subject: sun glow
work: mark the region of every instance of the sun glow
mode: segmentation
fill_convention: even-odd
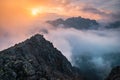
[[[39,9],[35,8],[36,9],[32,9],[32,15],[38,15],[40,13]]]
[[[44,13],[45,11],[44,12],[45,9],[41,7],[39,8],[35,8],[31,9],[31,14],[34,16],[41,14],[39,13]]]

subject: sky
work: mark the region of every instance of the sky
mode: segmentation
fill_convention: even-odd
[[[87,69],[94,69],[95,71],[96,72],[91,72],[91,76],[102,77],[102,78],[108,74],[112,68],[113,66],[120,65],[119,60],[119,56],[120,52],[119,47],[120,49],[120,42],[119,44],[120,39],[119,32],[120,29],[108,30],[107,29],[103,30],[86,30],[88,31],[73,29],[75,28],[68,28],[68,29],[61,27],[56,28],[53,26],[46,23],[44,22],[48,20],[53,20],[59,18],[68,19],[66,18],[72,17],[76,17],[81,16],[82,18],[86,18],[93,19],[102,24],[100,27],[104,27],[102,25],[112,23],[110,22],[120,21],[120,8],[119,10],[120,1],[118,0],[0,0],[0,51],[5,49],[18,43],[25,40],[31,36],[37,33],[43,34],[45,38],[53,43],[55,47],[57,47],[67,58],[72,64],[72,65],[77,66],[77,67],[82,69],[84,74],[89,74],[89,70]],[[107,67],[107,69],[104,68]]]
[[[7,29],[12,31],[14,28],[14,31],[18,31],[16,30],[19,29],[19,31],[23,31],[23,28],[28,28],[25,26],[31,25],[29,24],[37,21],[41,21],[52,20],[58,18],[66,18],[76,16],[80,16],[84,18],[88,18],[97,20],[101,22],[109,22],[119,20],[120,17],[119,12],[120,12],[119,8],[119,4],[120,4],[119,0],[1,0],[0,3],[0,28],[3,29]]]
[[[108,17],[108,16],[111,17],[118,16],[119,8],[119,0],[1,0],[0,2],[0,6],[1,14],[0,12],[1,21],[6,21],[7,19],[9,23],[11,19],[13,22],[19,21],[19,22],[24,20],[24,22],[28,20],[32,20],[37,17],[39,17],[43,19],[49,15],[51,14],[59,16],[67,17],[72,16],[82,16],[82,17],[94,19],[99,20],[104,18],[104,19]],[[15,23],[14,24],[15,26]]]

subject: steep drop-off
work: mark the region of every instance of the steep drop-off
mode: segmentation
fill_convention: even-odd
[[[21,43],[17,44],[14,46],[10,48],[0,52],[0,80],[83,80],[78,69],[74,67],[73,68],[71,64],[62,54],[62,53],[55,48],[54,47],[50,42],[44,39],[42,35],[36,34],[36,35],[25,41]]]

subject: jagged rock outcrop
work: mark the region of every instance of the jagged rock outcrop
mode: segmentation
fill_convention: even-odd
[[[109,75],[105,80],[120,80],[120,66],[116,66],[118,67],[113,68]]]
[[[105,28],[110,29],[116,29],[120,28],[120,21],[115,21],[117,22],[110,23],[106,26],[105,27]]]
[[[60,19],[62,18],[51,21],[48,21],[46,22],[54,26],[55,27],[61,27],[61,26],[65,28],[70,28],[81,29],[79,30],[84,29],[84,30],[87,29],[98,29],[99,27],[99,22],[98,24],[96,20],[93,20],[87,19],[80,17],[73,17],[69,18],[65,19],[67,20]]]
[[[50,42],[44,39],[42,35],[37,34],[29,39],[26,40],[26,41],[16,45],[10,48],[0,52],[0,80],[83,80],[78,69],[73,67],[72,66],[70,62],[62,55],[60,51],[59,51],[55,48],[54,47]]]

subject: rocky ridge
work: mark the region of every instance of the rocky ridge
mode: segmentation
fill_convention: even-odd
[[[95,20],[88,19],[80,17],[69,17],[71,18],[67,18],[66,20],[60,18],[52,21],[45,21],[55,27],[61,27],[68,28],[72,28],[80,30],[84,30],[93,29],[98,29],[99,27],[99,23]]]
[[[63,56],[61,52],[55,48],[54,47],[49,41],[45,40],[45,39],[42,35],[36,34],[36,35],[25,41],[5,50],[0,52],[0,80],[83,80],[80,73],[79,69],[72,67],[71,63],[67,60],[65,56]]]

